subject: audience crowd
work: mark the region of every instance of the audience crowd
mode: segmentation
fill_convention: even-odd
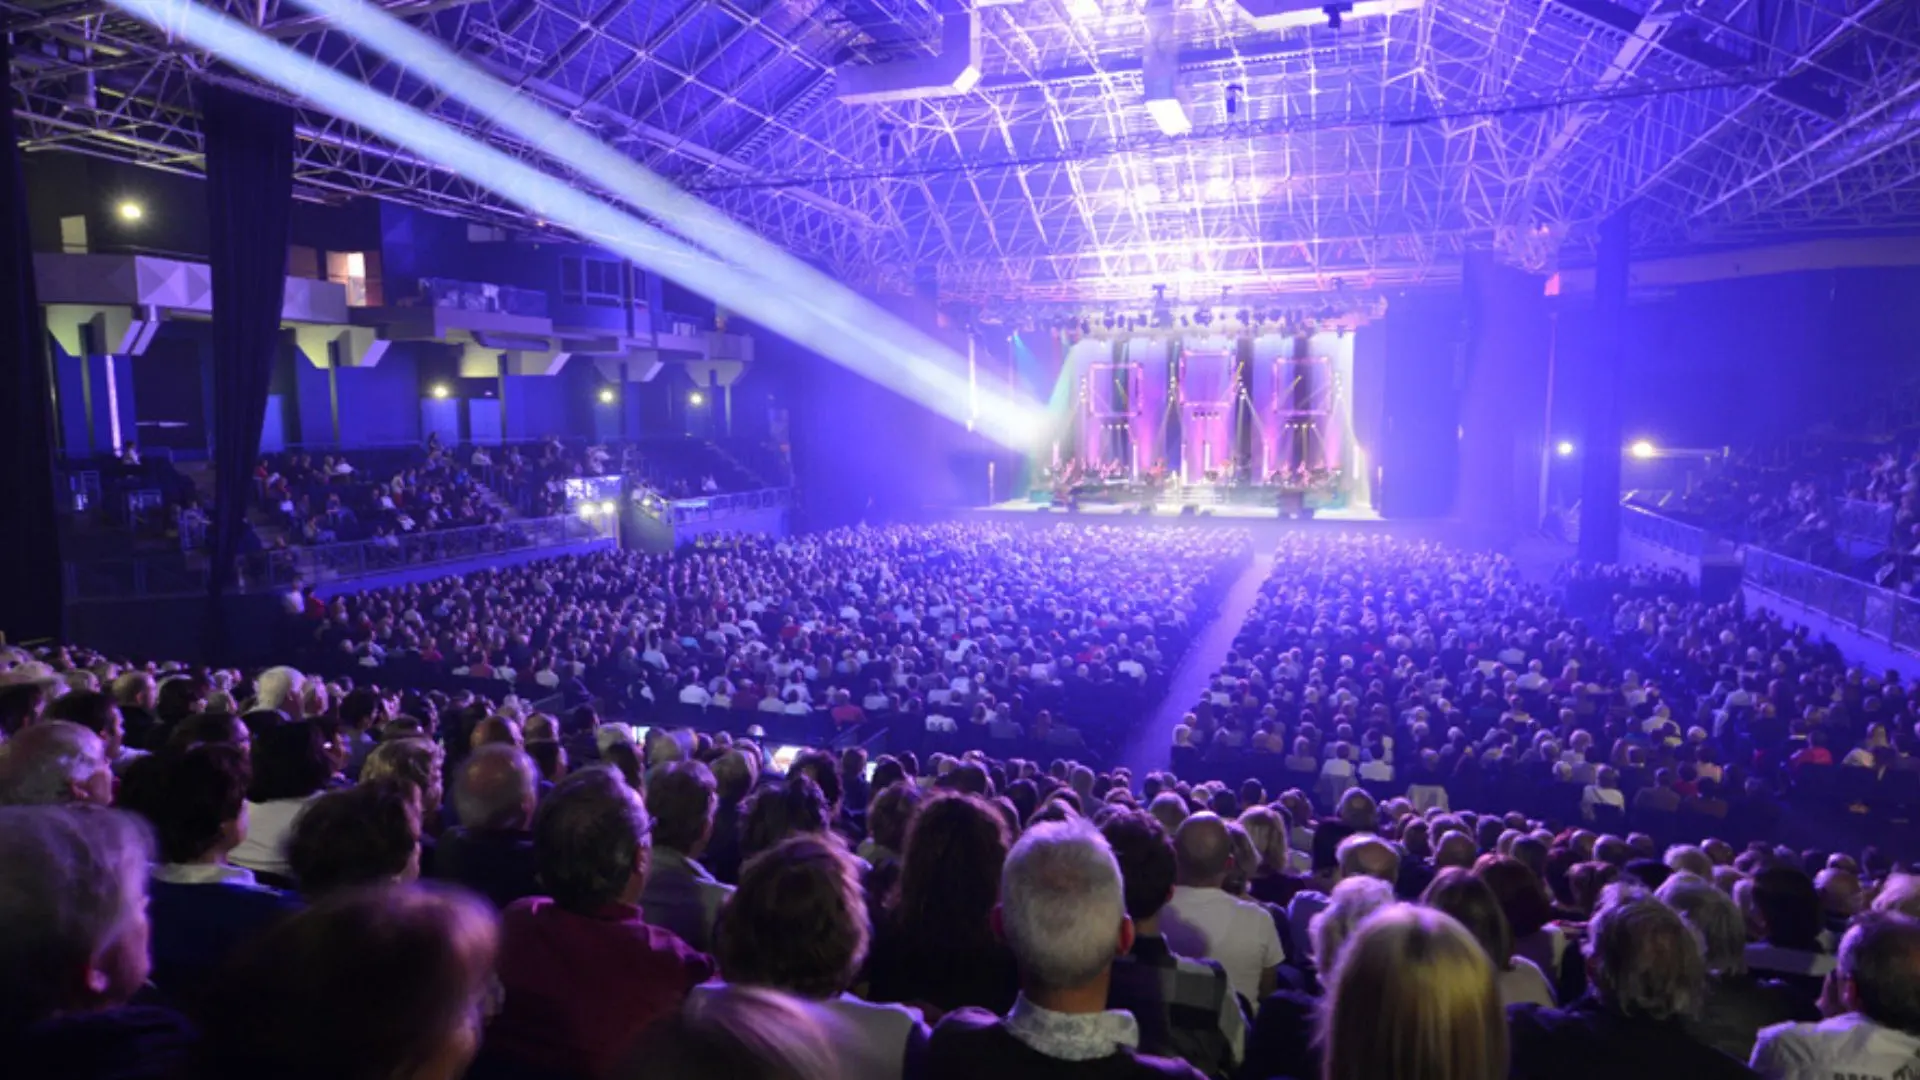
[[[1032,529],[950,524],[853,529],[779,541],[732,536],[666,556],[614,551],[542,561],[308,603],[311,639],[322,657],[401,677],[423,669],[502,682],[529,699],[560,691],[577,703],[596,696],[638,720],[678,708],[824,717],[844,728],[878,715],[943,729],[1069,745],[1106,740],[1163,691],[1165,674],[1251,555],[1246,532],[1185,527],[1141,532],[1110,527],[1063,525]]]
[[[283,666],[249,673],[119,662],[75,647],[0,648],[0,1059],[9,1078],[410,1078],[1316,1078],[1326,1080],[1644,1077],[1911,1078],[1920,1059],[1920,881],[1883,848],[1795,850],[1688,802],[1764,800],[1855,751],[1893,771],[1915,719],[1901,680],[1869,677],[1765,614],[1699,603],[1666,576],[1572,567],[1556,587],[1524,583],[1505,560],[1385,536],[1288,538],[1254,612],[1174,749],[1172,770],[1137,775],[1069,747],[1040,761],[976,750],[958,756],[763,747],[738,724],[632,727],[583,702],[554,716],[492,694],[411,690],[393,649],[332,680]],[[621,644],[669,679],[715,651],[754,681],[758,659],[824,663],[819,693],[877,655],[912,686],[1045,702],[1039,664],[1138,679],[1118,658],[1202,617],[1201,592],[1245,553],[1245,537],[1177,529],[1113,539],[1082,527],[1026,533],[946,526],[857,532],[456,582],[417,597],[377,593],[317,614],[329,650],[464,634],[501,649]],[[1643,778],[1629,808],[1595,793],[1633,769]],[[1259,780],[1275,758],[1302,783]]]
[[[441,445],[436,434],[422,449],[397,451],[369,451],[354,454],[358,465],[344,452],[325,454],[290,452],[261,457],[254,474],[256,493],[266,512],[265,523],[281,527],[286,543],[311,545],[401,537],[430,531],[498,523],[506,517],[504,508],[458,454]]]
[[[1634,825],[1658,836],[1711,826],[1756,839],[1770,835],[1783,798],[1801,789],[1826,791],[1851,776],[1920,796],[1920,696],[1896,671],[1877,676],[1846,666],[1837,649],[1767,612],[1698,601],[1683,577],[1655,572],[1569,567],[1555,584],[1525,584],[1504,559],[1380,535],[1292,534],[1280,545],[1272,572],[1221,669],[1174,737],[1176,761],[1215,771],[1260,767],[1329,801],[1351,785],[1381,793],[1408,789],[1417,802],[1521,809],[1562,820]]]

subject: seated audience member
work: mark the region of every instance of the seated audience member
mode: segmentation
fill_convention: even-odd
[[[717,959],[725,987],[710,984],[695,991],[690,1008],[708,993],[742,985],[780,991],[817,1004],[838,1019],[841,1036],[838,1047],[846,1075],[885,1080],[915,1074],[928,1034],[919,1012],[901,1005],[869,1003],[848,993],[864,961],[869,938],[866,911],[857,865],[832,838],[799,835],[750,860],[719,924]]]
[[[792,835],[829,832],[831,818],[829,804],[817,784],[804,775],[792,775],[782,780],[768,782],[759,787],[747,801],[740,829],[740,852],[743,860],[771,848]]]
[[[1007,856],[995,921],[1017,960],[1022,990],[1004,1018],[971,1007],[946,1016],[934,1031],[928,1054],[927,1080],[995,1077],[1019,1080],[1047,1077],[1199,1077],[1189,1064],[1139,1054],[1139,1027],[1131,1013],[1107,1010],[1111,969],[1116,957],[1129,951],[1134,934],[1125,910],[1121,875],[1107,844],[1089,824],[1078,820],[1031,827]]]
[[[46,721],[27,728],[0,745],[0,805],[24,806],[81,803],[108,806],[114,799],[114,776],[100,736],[77,724],[63,721]]]
[[[1312,1077],[1322,1075],[1322,1049],[1317,1040],[1319,1019],[1325,1007],[1322,982],[1309,974],[1305,989],[1280,989],[1263,1000],[1247,1044],[1246,1060],[1238,1075],[1249,1080],[1261,1080],[1275,1076]],[[1315,970],[1327,976],[1334,970],[1343,949],[1361,923],[1396,902],[1394,889],[1384,881],[1359,875],[1336,884],[1326,906],[1313,916],[1309,926],[1309,955]]]
[[[144,751],[134,749],[126,744],[125,720],[119,706],[110,694],[97,691],[72,691],[57,699],[47,710],[48,719],[76,723],[99,736],[111,768],[117,774],[121,773],[134,761],[146,755]]]
[[[1708,976],[1704,1004],[1686,1021],[1693,1037],[1737,1060],[1749,1060],[1760,1029],[1789,1021],[1818,1019],[1818,1011],[1797,994],[1777,983],[1761,981],[1748,970],[1745,952],[1746,928],[1737,905],[1729,895],[1701,878],[1680,874],[1670,878],[1658,891],[1658,898],[1678,913],[1701,939]]]
[[[310,721],[295,721],[271,726],[257,733],[253,742],[252,777],[247,806],[249,821],[248,837],[228,856],[235,865],[282,880],[290,880],[286,846],[295,819],[313,799],[325,790],[335,771],[327,753],[325,736],[318,725]]]
[[[1397,887],[1400,877],[1400,861],[1398,851],[1372,834],[1360,833],[1343,836],[1332,849],[1332,884],[1357,876],[1371,877]],[[1290,944],[1295,954],[1310,955],[1310,928],[1314,918],[1329,902],[1328,894],[1304,888],[1296,894],[1289,905],[1288,914],[1294,940]],[[1321,835],[1333,831],[1333,825],[1321,827]],[[1460,835],[1455,833],[1448,836],[1448,840]]]
[[[455,780],[452,805],[461,824],[444,832],[436,845],[430,871],[433,878],[471,888],[502,910],[514,901],[541,892],[536,881],[536,863],[531,826],[536,807],[537,779],[532,761],[521,751],[509,745],[493,744],[474,750],[461,764]]]
[[[970,1005],[1001,1013],[1011,1007],[1019,986],[1012,955],[994,933],[992,920],[1008,849],[1008,827],[999,813],[984,801],[968,795],[942,794],[924,803],[909,826],[899,881],[875,921],[875,937],[867,971],[873,1000],[913,1005],[929,1016]]]
[[[714,927],[733,888],[716,881],[697,859],[709,837],[716,807],[716,784],[707,766],[695,760],[671,762],[654,770],[648,778],[645,802],[653,824],[652,858],[640,904],[648,923],[671,931],[695,949],[706,951],[712,949]]]
[[[1896,873],[1889,876],[1883,883],[1870,908],[1872,912],[1882,914],[1898,914],[1920,920],[1920,875],[1909,873]]]
[[[1754,874],[1744,892],[1746,899],[1743,913],[1748,923],[1750,937],[1758,939],[1747,947],[1748,966],[1760,976],[1779,979],[1811,1000],[1818,998],[1823,980],[1834,968],[1834,956],[1823,947],[1820,900],[1812,878],[1797,868],[1773,865]]]
[[[51,695],[47,685],[40,682],[13,682],[0,685],[0,743],[13,738],[25,729],[42,721]]]
[[[1513,1080],[1617,1080],[1622,1077],[1671,1078],[1678,1080],[1731,1080],[1752,1075],[1741,1063],[1692,1038],[1683,1024],[1699,1008],[1705,992],[1706,970],[1697,937],[1673,910],[1645,894],[1616,885],[1609,886],[1588,928],[1585,945],[1592,995],[1560,1010],[1522,1004],[1510,1010]]]
[[[1490,960],[1470,933],[1442,912],[1400,903],[1367,920],[1346,944],[1328,977],[1328,1003],[1321,1019],[1319,1041],[1325,1057],[1323,1080],[1381,1080],[1385,1078],[1431,1078],[1435,1080],[1506,1080],[1508,1073],[1508,1032]]]
[[[858,853],[871,867],[864,884],[873,910],[878,911],[898,880],[908,825],[924,799],[918,786],[909,781],[896,781],[873,793],[867,815],[868,837],[860,846]]]
[[[1872,914],[1848,930],[1842,941],[1828,997],[1838,1012],[1816,1023],[1783,1023],[1761,1031],[1751,1059],[1753,1068],[1769,1080],[1829,1080],[1834,1077],[1898,1080],[1914,1076],[1920,1059],[1920,923],[1900,915]]]
[[[152,850],[145,826],[134,815],[92,806],[0,808],[0,1073],[12,1080],[155,1080],[173,1075],[192,1046],[192,1030],[183,1018],[166,1009],[127,1005],[149,976],[147,885]]]
[[[438,744],[424,737],[404,737],[380,742],[371,750],[363,763],[358,778],[363,782],[389,780],[407,783],[419,791],[423,837],[435,832],[427,826],[437,821],[444,800],[443,779],[444,752]]]
[[[1236,994],[1255,1004],[1277,987],[1277,966],[1286,959],[1271,915],[1261,906],[1234,897],[1222,888],[1233,868],[1231,841],[1223,820],[1208,812],[1186,818],[1174,835],[1178,882],[1160,917],[1167,944],[1177,954],[1220,962],[1225,969]]]
[[[1568,937],[1553,921],[1553,898],[1545,883],[1524,863],[1509,857],[1489,854],[1476,861],[1473,872],[1490,887],[1499,903],[1511,931],[1515,955],[1529,960],[1552,980],[1557,979],[1564,966]]]
[[[1446,914],[1467,929],[1481,945],[1493,962],[1502,1006],[1525,1003],[1553,1007],[1555,1000],[1549,980],[1531,960],[1514,954],[1512,930],[1491,887],[1470,872],[1455,868],[1447,868],[1439,873],[1422,894],[1421,904]]]
[[[397,781],[370,781],[355,787],[331,792],[314,799],[295,821],[287,846],[289,870],[305,899],[312,902],[334,891],[359,886],[410,883],[418,878],[420,867],[420,838],[418,790]]]
[[[159,858],[152,870],[148,910],[153,985],[169,1002],[188,1003],[235,949],[300,907],[297,901],[281,892],[257,885],[250,871],[231,865],[226,857],[246,836],[245,798],[248,781],[246,756],[235,747],[204,743],[177,754],[167,753],[130,768],[122,805],[142,815],[155,829]]]
[[[1160,916],[1173,892],[1177,873],[1175,853],[1164,828],[1148,812],[1123,810],[1100,827],[1120,868],[1127,914],[1133,921],[1135,933],[1132,949],[1114,962],[1107,1007],[1132,1013],[1140,1025],[1140,1050],[1155,1056],[1181,1058],[1210,1077],[1229,1076],[1245,1052],[1246,1024],[1224,969],[1216,962],[1180,957],[1170,950],[1160,932]]]
[[[743,805],[758,779],[758,759],[737,749],[730,749],[717,757],[710,766],[716,784],[716,807],[713,827],[701,861],[719,881],[730,883],[737,881],[741,860],[740,843]]]
[[[493,915],[481,902],[461,892],[414,885],[347,889],[284,921],[251,946],[210,986],[196,1080],[342,1080],[350,1077],[439,1080],[462,1076],[474,1055],[482,1022],[498,996],[491,978],[498,939]]]
[[[745,986],[709,986],[690,998],[686,1006],[654,1025],[608,1075],[607,1080],[864,1080],[866,1076],[844,1059],[843,1026],[820,1005],[769,989]]]
[[[647,924],[638,905],[649,867],[651,823],[640,797],[614,771],[594,767],[569,776],[540,806],[533,824],[539,879],[546,894],[515,901],[502,915],[499,975],[505,994],[503,1009],[488,1031],[488,1052],[520,1067],[593,1076],[604,1074],[649,1024],[680,1009],[690,989],[714,975],[714,963],[668,931]]]
[[[1308,883],[1304,877],[1292,872],[1290,847],[1284,820],[1277,811],[1269,807],[1256,805],[1242,812],[1238,821],[1252,842],[1259,858],[1257,867],[1248,869],[1247,895],[1259,902],[1278,905],[1284,908]]]

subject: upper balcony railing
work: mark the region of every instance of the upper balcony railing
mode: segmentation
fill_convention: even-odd
[[[549,312],[549,298],[546,292],[486,283],[424,276],[420,281],[420,298],[434,307],[547,319]]]
[[[1700,558],[1713,551],[1716,545],[1716,538],[1707,530],[1632,504],[1622,504],[1620,521],[1623,532],[1632,537],[1693,558]]]
[[[1878,639],[1906,652],[1920,654],[1920,600],[1750,545],[1744,549],[1743,582],[1809,611],[1816,612],[1872,638]]]

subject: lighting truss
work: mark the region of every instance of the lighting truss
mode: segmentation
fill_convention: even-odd
[[[391,0],[383,5],[744,223],[854,285],[895,292],[934,274],[944,298],[975,303],[1136,302],[1164,283],[1176,299],[1273,294],[1448,282],[1466,249],[1495,247],[1508,261],[1540,271],[1590,261],[1595,222],[1621,205],[1636,204],[1636,251],[1650,254],[1771,238],[1920,225],[1920,10],[1911,0],[1437,0],[1399,14],[1276,33],[1256,31],[1230,0],[1178,0],[1175,21],[1194,134],[1162,137],[1142,108],[1139,59],[1145,31],[1141,0],[1036,0],[981,8],[985,76],[970,94],[859,106],[834,101],[835,67],[932,50],[932,24],[912,3],[888,26],[869,0]],[[0,0],[0,26],[16,34],[20,117],[30,150],[69,149],[187,173],[201,168],[190,84],[209,70],[207,58],[89,2]],[[309,198],[373,196],[522,228],[538,224],[472,185],[303,103],[296,180]],[[281,0],[204,0],[389,95],[551,171],[565,170]]]

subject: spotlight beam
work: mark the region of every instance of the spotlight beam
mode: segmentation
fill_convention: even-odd
[[[413,109],[403,107],[308,56],[271,40],[233,19],[185,0],[108,0],[111,5],[137,19],[213,53],[262,80],[463,175],[533,213],[596,241],[959,423],[967,423],[966,380],[955,363],[941,364],[941,354],[954,355],[930,340],[889,342],[860,327],[878,321],[879,309],[843,289],[827,309],[797,299],[806,282],[785,286],[756,277]],[[1010,447],[1027,449],[1040,428],[1036,409],[1009,398],[982,412],[979,427],[984,434]],[[760,246],[751,258],[763,262],[778,249],[755,237]],[[556,127],[566,123],[552,116],[546,123]]]

